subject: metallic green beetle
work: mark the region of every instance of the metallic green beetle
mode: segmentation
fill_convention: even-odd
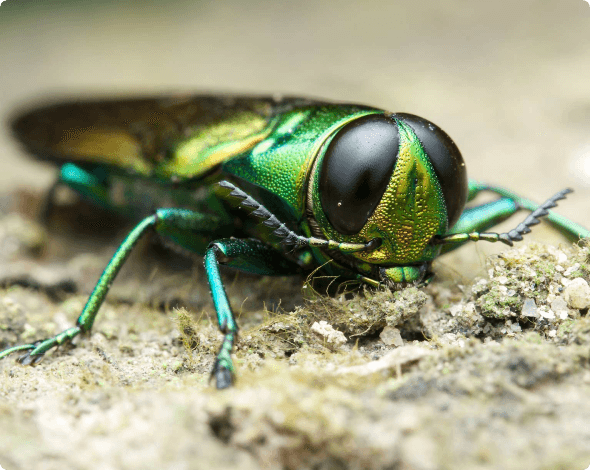
[[[435,257],[469,240],[499,241],[511,245],[544,216],[572,237],[587,237],[590,231],[548,210],[571,190],[560,191],[541,206],[501,188],[468,181],[462,156],[452,139],[435,124],[414,115],[388,112],[371,107],[294,98],[198,95],[179,97],[85,101],[52,104],[22,114],[13,121],[14,133],[31,153],[61,165],[60,182],[73,188],[94,203],[141,220],[119,247],[104,271],[75,325],[49,339],[0,351],[0,359],[15,351],[26,351],[18,360],[24,364],[37,364],[46,351],[90,330],[113,280],[135,244],[149,230],[154,230],[186,250],[203,255],[219,326],[225,336],[212,371],[218,388],[230,387],[234,378],[231,352],[239,332],[219,274],[219,263],[251,273],[282,275],[310,272],[320,266],[330,274],[375,285],[388,284],[394,287],[426,283],[431,277],[430,264]],[[509,233],[480,233],[522,208],[533,212]],[[465,210],[463,205],[483,189],[499,194],[498,200]]]

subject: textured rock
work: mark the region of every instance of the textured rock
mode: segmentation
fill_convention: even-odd
[[[569,283],[565,289],[564,294],[565,299],[569,307],[577,309],[584,309],[590,307],[590,287],[584,279],[580,278],[576,278]]]
[[[329,343],[339,346],[346,343],[347,339],[343,333],[339,331],[334,329],[330,324],[325,321],[319,321],[321,322],[316,322],[311,326],[311,330],[315,333],[322,337]]]
[[[394,346],[399,347],[404,345],[403,340],[399,329],[388,326],[386,326],[381,333],[379,337],[384,344],[388,346]]]

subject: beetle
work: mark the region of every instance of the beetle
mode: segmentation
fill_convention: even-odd
[[[462,155],[453,140],[434,123],[412,114],[394,113],[367,106],[290,97],[197,95],[161,97],[81,100],[49,104],[21,113],[12,122],[13,133],[30,153],[60,165],[59,184],[65,184],[93,203],[139,220],[112,257],[98,281],[75,325],[51,338],[8,348],[0,353],[1,358],[18,351],[25,351],[17,360],[25,365],[38,363],[47,351],[89,331],[114,279],[138,240],[147,232],[153,230],[188,251],[202,255],[220,330],[224,336],[212,372],[217,388],[229,388],[235,378],[231,355],[239,331],[219,273],[220,264],[251,273],[274,275],[309,273],[319,267],[330,275],[356,280],[377,287],[385,283],[394,288],[428,283],[432,279],[431,264],[435,257],[472,239],[513,244],[544,216],[566,234],[580,238],[590,235],[587,229],[548,210],[572,190],[562,190],[540,205],[502,188],[468,180]],[[522,223],[507,233],[483,232],[522,208],[531,212]],[[482,191],[498,194],[497,200],[465,209],[464,205]]]

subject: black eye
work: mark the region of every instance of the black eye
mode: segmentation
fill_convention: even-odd
[[[458,219],[466,202],[468,187],[467,175],[463,159],[459,150],[451,138],[439,127],[427,120],[414,115],[402,113],[396,113],[392,117],[400,120],[411,127],[420,141],[426,153],[429,157],[441,185],[447,208],[449,223],[449,227],[453,226]]]
[[[341,234],[351,235],[359,232],[379,203],[389,183],[399,151],[399,134],[397,124],[390,118],[383,115],[370,115],[358,119],[344,126],[331,141],[326,150],[321,166],[319,186],[321,205],[331,225]]]

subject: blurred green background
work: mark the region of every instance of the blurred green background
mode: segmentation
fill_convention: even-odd
[[[540,202],[564,186],[571,186],[577,190],[560,208],[564,214],[590,226],[590,177],[585,171],[590,153],[590,6],[584,0],[512,1],[477,2],[458,0],[441,2],[400,0],[374,1],[349,0],[337,1],[123,1],[119,0],[59,1],[6,0],[0,7],[0,116],[7,118],[15,107],[56,96],[187,91],[193,90],[296,94],[363,103],[421,115],[437,123],[453,137],[464,155],[470,177],[506,185]],[[45,187],[52,181],[54,170],[24,158],[5,126],[0,130],[1,184],[4,191],[20,186]]]

